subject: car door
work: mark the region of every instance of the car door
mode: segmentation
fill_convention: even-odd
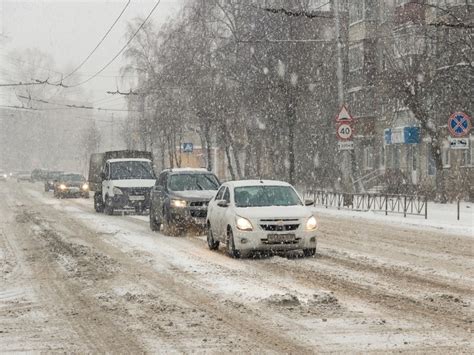
[[[110,194],[110,183],[109,178],[110,168],[110,164],[107,162],[104,168],[104,177],[105,177],[102,181],[102,196],[104,203],[106,199],[106,196]]]
[[[152,192],[152,203],[153,209],[155,213],[155,216],[161,216],[163,208],[163,204],[164,188],[166,181],[167,172],[162,172],[156,182]]]
[[[219,216],[220,208],[217,204],[218,201],[222,199],[224,193],[226,188],[225,186],[221,186],[216,195],[209,203],[208,208],[208,218],[209,222],[211,225],[211,229],[216,238],[219,238]]]
[[[226,241],[227,233],[227,226],[229,223],[228,217],[229,213],[231,199],[230,201],[230,189],[231,188],[227,187],[223,195],[222,200],[223,200],[227,203],[227,207],[222,207],[218,206],[220,215],[220,222],[219,226],[220,230],[220,235],[222,236],[222,240]]]

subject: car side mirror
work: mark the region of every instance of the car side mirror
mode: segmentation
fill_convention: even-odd
[[[305,202],[305,206],[310,206],[314,205],[314,201],[312,200],[306,199]]]
[[[103,180],[107,179],[106,178],[106,176],[104,172],[101,172],[100,174],[100,178]]]
[[[226,200],[219,200],[217,204],[219,207],[223,207],[224,208],[228,207],[229,204],[228,203]]]

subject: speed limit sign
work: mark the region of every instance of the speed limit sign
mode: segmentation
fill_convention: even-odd
[[[350,124],[348,123],[342,123],[337,125],[337,129],[336,133],[339,140],[349,140],[352,138],[353,130]]]

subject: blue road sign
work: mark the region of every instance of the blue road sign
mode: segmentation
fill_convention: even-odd
[[[451,134],[451,136],[456,137],[462,137],[466,136],[469,132],[471,128],[471,119],[468,115],[463,112],[455,112],[449,117],[448,122],[448,129]]]
[[[384,130],[384,140],[386,145],[395,144],[419,144],[421,141],[421,132],[420,127],[400,127],[396,128],[389,128]]]
[[[193,151],[193,143],[183,143],[183,149],[182,147],[183,152],[188,153],[192,153]]]

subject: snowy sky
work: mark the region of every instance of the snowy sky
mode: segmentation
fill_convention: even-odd
[[[14,81],[15,60],[10,53],[15,50],[20,50],[28,48],[38,48],[52,56],[55,62],[55,71],[66,72],[74,68],[90,53],[120,13],[128,0],[54,0],[31,0],[27,1],[13,0],[1,0],[1,30],[3,37],[0,46],[0,63],[3,70],[0,74],[0,82],[10,82]],[[156,2],[151,0],[132,0],[122,17],[99,48],[89,60],[81,69],[85,79],[95,73],[117,53],[127,40],[125,36],[127,22],[137,17],[145,17],[151,10]],[[98,100],[104,103],[111,102],[107,107],[120,108],[124,105],[123,100],[117,99],[111,101],[106,99],[111,96],[106,94],[107,90],[115,91],[117,83],[122,91],[129,88],[128,82],[122,82],[116,77],[123,62],[120,57],[99,76],[82,87],[85,91],[94,101]],[[175,16],[183,0],[162,0],[151,18],[155,23],[161,23],[170,17]],[[9,102],[11,98],[8,93],[2,90],[2,102],[12,104],[16,102]],[[52,73],[52,81],[55,74],[57,79],[60,74]]]

